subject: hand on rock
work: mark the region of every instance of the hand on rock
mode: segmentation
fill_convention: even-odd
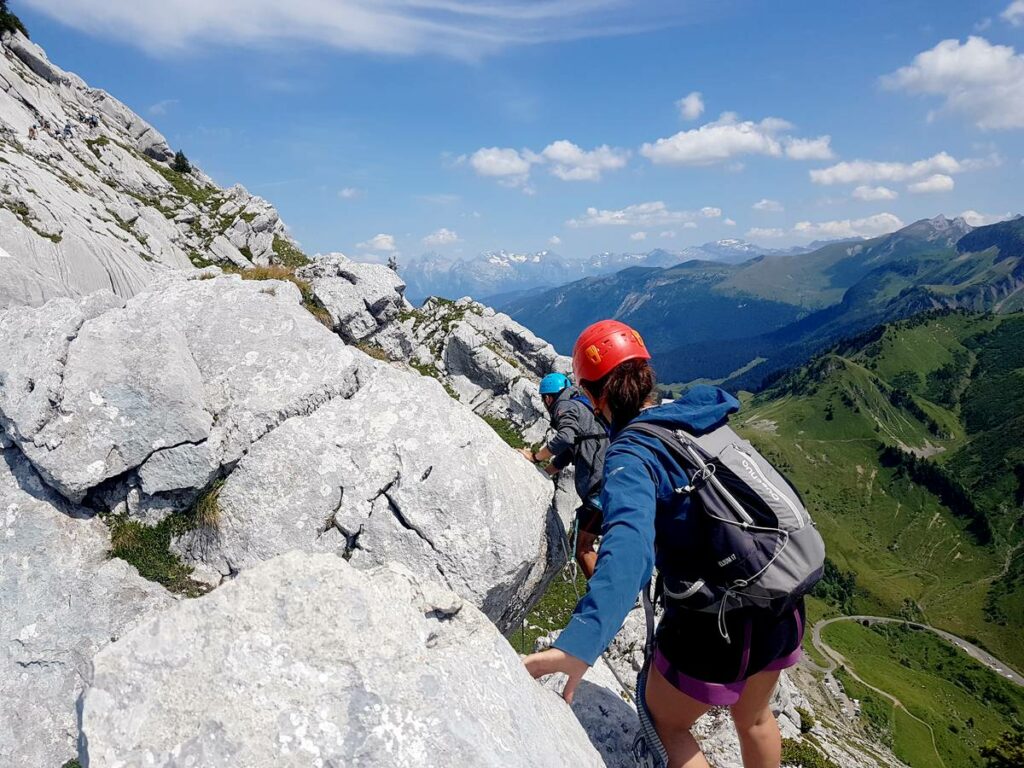
[[[519,451],[527,460],[533,463],[534,459],[533,452],[528,448],[520,448]]]
[[[554,648],[537,653],[531,654],[523,660],[529,674],[536,679],[557,672],[567,675],[568,679],[564,687],[562,695],[567,703],[572,704],[576,687],[589,667],[585,662],[558,649]]]

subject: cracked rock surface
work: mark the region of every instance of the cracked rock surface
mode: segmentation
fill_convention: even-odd
[[[448,768],[596,766],[602,761],[566,705],[531,680],[514,652],[484,615],[446,589],[392,564],[363,573],[336,556],[289,553],[264,563],[208,595],[159,614],[96,656],[90,687],[83,696],[81,723],[89,764],[99,766],[321,766],[444,766]]]
[[[65,502],[47,487],[15,448],[0,450],[0,674],[0,766],[61,766],[75,755],[77,734],[74,703],[90,673],[92,656],[130,628],[144,615],[173,603],[171,597],[161,586],[145,580],[123,561],[108,559],[109,537],[107,527],[85,511]]]

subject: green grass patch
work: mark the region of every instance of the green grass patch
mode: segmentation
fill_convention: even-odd
[[[527,444],[521,432],[508,420],[500,417],[489,415],[482,415],[481,417],[501,438],[513,448],[518,449],[527,447]]]
[[[783,739],[782,746],[782,763],[793,768],[837,768],[836,764],[820,750],[805,739]]]
[[[61,768],[82,768],[81,764],[77,758],[68,761],[61,766]]]
[[[329,329],[333,329],[333,322],[329,312],[316,297],[311,284],[295,275],[294,268],[278,265],[243,269],[233,265],[221,265],[223,272],[231,274],[237,274],[244,280],[281,280],[293,283],[300,291],[303,307],[321,323]]]
[[[527,654],[533,652],[538,638],[546,635],[551,631],[563,629],[568,622],[578,601],[577,595],[581,596],[586,593],[587,583],[579,569],[573,569],[575,581],[566,580],[565,576],[570,571],[566,568],[554,577],[548,588],[526,618],[523,627],[513,633],[509,638],[514,648],[520,653]]]
[[[375,359],[384,362],[390,362],[390,359],[383,349],[372,344],[364,342],[355,343],[356,348]]]
[[[277,260],[281,265],[295,269],[310,263],[309,258],[298,248],[293,243],[279,235],[275,235],[273,241],[273,250]]]
[[[96,138],[86,139],[84,142],[89,149],[97,159],[101,159],[101,153],[100,148],[111,144],[110,139],[106,136],[100,136]]]
[[[875,625],[869,628],[854,622],[841,622],[829,626],[823,632],[824,639],[848,660],[851,668],[867,682],[897,698],[911,714],[931,726],[945,768],[972,768],[982,763],[981,748],[1024,721],[1024,690],[975,661],[958,649],[931,633],[898,625]],[[890,730],[892,747],[897,756],[915,768],[936,765],[930,732],[923,725],[852,681],[844,680],[849,696],[862,698],[865,715],[872,722],[885,720]],[[868,697],[880,702],[877,708],[885,715],[867,712]]]

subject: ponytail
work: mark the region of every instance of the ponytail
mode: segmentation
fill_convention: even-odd
[[[594,382],[582,381],[582,385],[596,398],[603,398],[611,412],[615,424],[624,425],[636,417],[645,406],[651,403],[656,384],[655,372],[646,359],[630,359],[619,364],[600,380]]]

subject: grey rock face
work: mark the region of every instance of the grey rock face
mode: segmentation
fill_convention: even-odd
[[[97,655],[91,685],[82,698],[81,721],[90,766],[268,766],[479,767],[600,765],[600,758],[566,706],[531,680],[514,652],[483,615],[448,591],[392,565],[363,573],[335,556],[292,553],[271,560],[203,598],[181,604],[157,616]]]
[[[0,308],[27,304],[37,306],[57,296],[78,296],[106,288],[126,298],[143,290],[166,269],[189,270],[202,260],[252,267],[253,262],[264,265],[277,261],[276,241],[294,246],[273,206],[239,186],[223,191],[198,169],[180,175],[170,167],[174,153],[158,131],[116,99],[53,64],[39,46],[18,34],[4,33],[3,45],[12,55],[0,57],[0,120],[5,138],[0,167],[0,263],[4,278],[0,287]]]
[[[349,342],[366,341],[373,344],[373,337],[387,325],[396,319],[405,306],[403,295],[405,285],[397,273],[383,265],[353,262],[343,255],[336,253],[317,257],[313,263],[298,270],[297,276],[311,282],[315,296],[329,312],[335,329],[343,339]]]
[[[217,533],[191,532],[174,545],[190,563],[224,576],[294,548],[342,553],[357,567],[369,567],[400,560],[417,573],[442,578],[452,589],[475,604],[504,630],[513,627],[550,576],[547,526],[552,515],[552,484],[512,452],[487,425],[473,418],[432,380],[367,361],[358,390],[349,398],[332,400],[308,415],[291,418],[255,444],[229,476],[218,498],[221,515]]]
[[[60,766],[75,755],[77,735],[75,701],[90,671],[93,654],[132,627],[142,615],[170,604],[173,600],[162,587],[144,580],[124,561],[108,559],[109,538],[106,526],[99,519],[87,517],[85,511],[67,504],[42,483],[29,464],[11,447],[0,452],[0,606],[0,748],[0,766]]]
[[[131,484],[137,470],[145,494],[204,488],[219,467],[234,464],[253,442],[293,415],[303,414],[332,398],[351,394],[355,388],[355,356],[300,306],[299,292],[290,282],[246,282],[234,277],[191,281],[182,276],[166,276],[158,291],[134,298],[125,306],[110,294],[89,297],[76,303],[62,298],[40,309],[16,308],[0,316],[0,425],[53,487],[72,500],[81,501],[90,490],[115,477]]]

